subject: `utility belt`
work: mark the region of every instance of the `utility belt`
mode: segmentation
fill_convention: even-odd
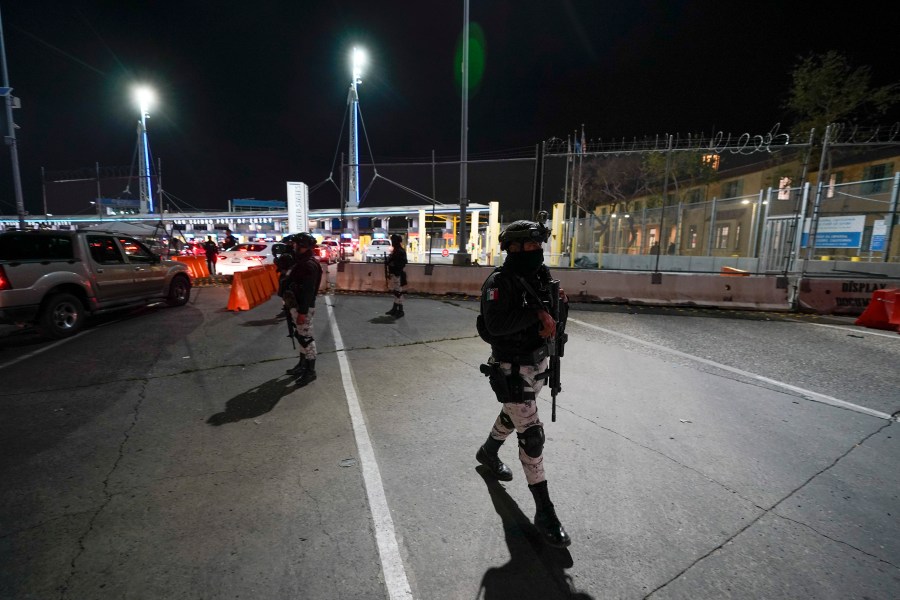
[[[536,349],[529,353],[510,353],[502,351],[492,347],[492,355],[497,362],[506,362],[516,364],[537,365],[545,358],[550,356],[550,349],[549,344],[543,344]]]
[[[530,388],[526,391],[525,381],[520,374],[520,365],[524,364],[531,365],[537,365],[550,354],[546,346],[542,346],[531,353],[505,356],[494,354],[487,364],[480,365],[480,372],[488,377],[490,385],[496,396],[498,401],[502,403],[520,403],[535,400],[535,392]],[[511,363],[510,375],[506,375],[500,365],[501,362]],[[548,373],[544,372],[536,375],[533,379],[542,380],[547,378]]]

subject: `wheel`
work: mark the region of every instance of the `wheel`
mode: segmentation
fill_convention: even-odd
[[[79,332],[84,326],[87,315],[83,304],[76,296],[66,293],[61,293],[50,296],[46,299],[39,316],[38,327],[44,335],[57,339],[72,336]]]
[[[172,306],[181,306],[189,302],[191,286],[189,279],[182,275],[178,275],[173,278],[169,288],[169,292],[166,301],[167,305]]]

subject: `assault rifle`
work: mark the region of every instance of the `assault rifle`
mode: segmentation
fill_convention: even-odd
[[[548,382],[551,392],[552,406],[551,421],[556,422],[556,396],[561,390],[561,364],[560,360],[564,355],[564,348],[568,338],[565,328],[567,316],[563,311],[567,311],[565,304],[560,298],[560,280],[551,279],[549,283],[550,287],[550,313],[556,324],[556,334],[549,344],[550,354],[550,359],[548,371]]]
[[[284,306],[284,311],[287,325],[288,333],[287,337],[291,338],[292,344],[292,348],[296,349],[296,345],[294,341],[296,339],[300,342],[300,337],[290,310],[289,305],[293,305],[296,306],[295,302],[295,298],[292,291],[288,290],[284,292],[285,305]]]
[[[295,338],[298,338],[298,334],[295,323],[289,310],[287,310],[286,319],[288,333],[287,337],[291,338],[292,344],[292,348],[296,350]]]

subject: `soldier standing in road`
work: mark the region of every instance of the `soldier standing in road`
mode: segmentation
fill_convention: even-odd
[[[237,242],[230,229],[225,229],[226,236],[223,243],[223,249],[227,250],[235,246]]]
[[[218,247],[215,241],[213,241],[212,236],[208,236],[206,242],[204,242],[203,247],[205,252],[206,262],[210,276],[216,276],[216,266],[218,251]]]
[[[386,259],[386,263],[385,268],[388,275],[388,285],[394,296],[394,303],[392,308],[385,314],[399,318],[404,316],[403,297],[404,292],[407,281],[405,270],[408,261],[406,251],[403,247],[402,242],[402,237],[396,233],[390,236],[392,251]]]
[[[491,357],[481,370],[490,377],[490,385],[503,406],[486,441],[476,453],[476,460],[487,468],[500,481],[510,481],[514,476],[498,455],[498,451],[505,440],[514,430],[517,434],[519,458],[536,505],[534,524],[546,542],[553,547],[566,547],[572,542],[557,516],[550,498],[543,464],[544,430],[537,409],[537,396],[544,384],[550,359],[549,342],[556,333],[556,322],[548,311],[550,271],[543,263],[542,243],[547,241],[550,231],[541,223],[523,220],[511,223],[499,236],[500,248],[508,253],[503,265],[492,272],[483,284],[480,306],[479,333],[491,346]],[[568,301],[560,290],[560,303]]]
[[[285,305],[289,312],[288,317],[295,320],[297,332],[297,338],[300,344],[300,355],[298,365],[286,371],[297,378],[296,385],[301,388],[316,379],[315,363],[316,359],[316,346],[313,334],[312,322],[315,312],[315,301],[321,283],[322,269],[312,250],[317,244],[315,237],[308,233],[298,233],[292,240],[294,248],[294,264],[288,277],[287,289],[284,293]]]

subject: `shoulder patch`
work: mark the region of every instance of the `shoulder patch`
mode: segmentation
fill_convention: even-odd
[[[499,296],[499,288],[488,288],[485,292],[485,300],[489,301],[493,301],[498,300]]]

